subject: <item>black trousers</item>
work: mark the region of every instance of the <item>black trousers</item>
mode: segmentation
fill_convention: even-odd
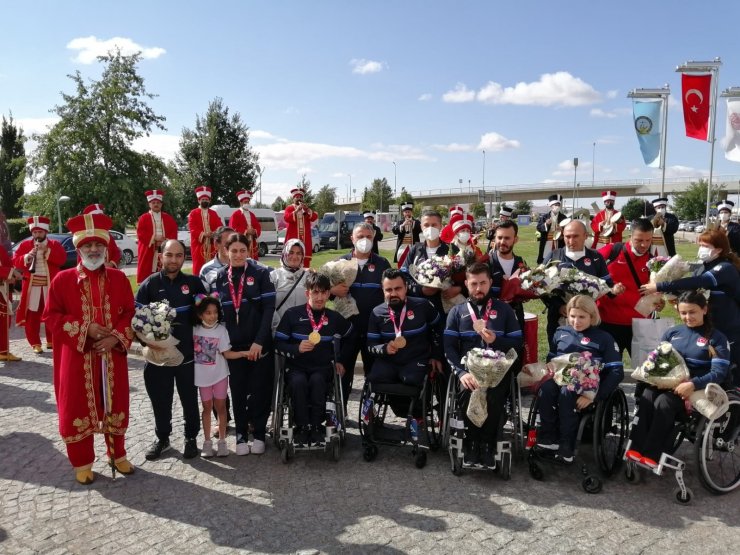
[[[293,418],[296,425],[301,427],[309,425],[316,427],[321,425],[325,419],[328,382],[333,369],[324,367],[317,367],[309,370],[305,369],[289,369],[286,375],[286,381],[289,388],[290,396],[293,409]]]
[[[155,420],[155,434],[161,440],[168,440],[172,430],[172,409],[175,385],[183,409],[185,438],[196,439],[200,429],[200,411],[198,403],[198,391],[194,383],[194,365],[192,361],[175,367],[158,366],[147,363],[144,369],[144,379],[146,390],[151,402]]]
[[[574,452],[580,416],[576,409],[576,400],[580,395],[556,384],[552,378],[542,384],[538,404],[540,416],[540,429],[538,435],[538,443],[545,444],[559,444],[559,452],[564,456],[572,456]]]
[[[352,342],[353,347],[349,355],[349,359],[345,365],[345,373],[341,380],[342,381],[343,403],[346,408],[351,391],[355,370],[355,366],[358,354],[361,356],[365,377],[369,374],[375,359],[369,352],[367,348],[367,338],[366,333],[356,333],[348,340]]]
[[[623,355],[625,349],[629,355],[630,353],[633,334],[631,325],[624,325],[602,322],[598,327],[610,334],[617,344],[620,351],[620,355]]]
[[[234,415],[236,435],[247,438],[249,423],[253,426],[254,439],[264,441],[267,423],[271,409],[274,377],[274,359],[272,353],[256,361],[250,361],[244,358],[228,360],[230,374],[229,378],[232,398],[232,406]]]
[[[648,385],[637,400],[637,415],[638,421],[631,431],[632,449],[649,458],[658,461],[662,453],[666,452],[670,453],[675,439],[671,433],[677,420],[681,420],[686,417],[684,400],[670,390],[661,390]]]
[[[458,400],[460,411],[464,418],[467,429],[465,433],[466,440],[491,444],[495,449],[500,431],[504,423],[506,399],[510,391],[512,371],[509,371],[498,385],[487,389],[486,395],[488,416],[480,428],[470,421],[466,414],[471,392],[459,385]]]
[[[400,366],[396,366],[386,359],[378,358],[374,363],[370,375],[366,374],[366,379],[372,384],[400,384],[421,387],[428,372],[428,364],[426,360],[413,362]],[[408,416],[410,403],[408,398],[393,395],[388,397],[390,406],[395,415],[402,418]],[[417,400],[412,411],[412,416],[418,418],[422,416],[421,402]]]

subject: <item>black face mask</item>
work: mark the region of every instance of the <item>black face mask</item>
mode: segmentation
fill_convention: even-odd
[[[200,207],[206,209],[204,208],[208,208],[210,203],[207,201],[201,201],[200,203]]]

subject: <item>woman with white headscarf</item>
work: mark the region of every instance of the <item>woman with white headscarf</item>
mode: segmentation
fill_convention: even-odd
[[[273,335],[282,316],[289,308],[306,303],[305,289],[303,285],[306,271],[303,267],[303,262],[305,254],[305,247],[302,241],[294,238],[286,241],[281,256],[281,265],[269,274],[276,291],[275,315],[273,321]]]

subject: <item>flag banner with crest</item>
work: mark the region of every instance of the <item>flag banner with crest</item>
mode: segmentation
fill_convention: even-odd
[[[661,110],[663,100],[639,101],[635,100],[633,103],[633,109],[634,125],[640,148],[645,164],[650,167],[661,167],[661,146],[662,142],[661,129]]]
[[[726,133],[723,141],[723,145],[725,152],[725,158],[732,161],[740,162],[740,98],[731,98],[727,100],[727,112]]]
[[[683,73],[682,78],[682,100],[685,125],[687,137],[703,140],[709,140],[709,122],[710,114],[712,74],[695,75]]]

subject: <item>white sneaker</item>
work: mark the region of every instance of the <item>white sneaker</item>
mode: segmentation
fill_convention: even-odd
[[[265,451],[266,446],[264,441],[260,440],[254,440],[251,445],[250,452],[253,454],[263,454]]]
[[[201,452],[201,456],[205,458],[210,458],[214,456],[215,452],[213,448],[213,444],[211,440],[204,440]]]
[[[217,451],[216,456],[220,457],[224,457],[228,456],[229,452],[226,442],[225,438],[224,440],[219,440],[218,443],[218,447]]]
[[[250,446],[247,442],[243,442],[241,443],[237,443],[236,446],[236,450],[235,448],[236,455],[240,456],[249,455],[250,453]]]

